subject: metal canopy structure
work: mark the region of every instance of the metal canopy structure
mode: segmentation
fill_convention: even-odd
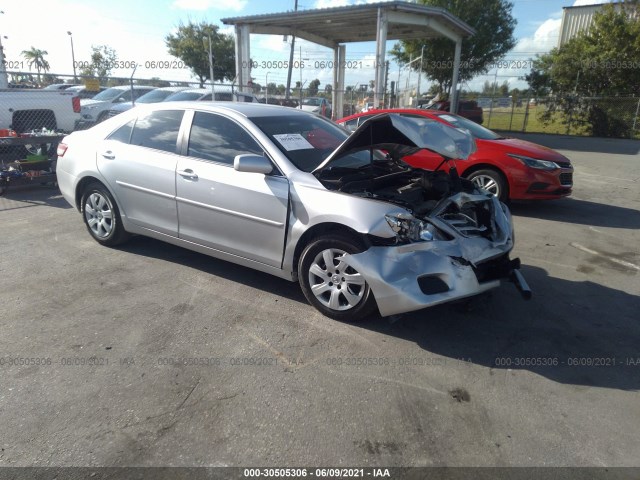
[[[384,92],[386,40],[402,40],[445,37],[455,42],[455,51],[452,84],[451,112],[455,111],[457,104],[457,88],[462,41],[466,37],[473,35],[475,30],[457,17],[442,8],[419,5],[403,1],[392,1],[360,5],[228,18],[221,19],[225,25],[235,25],[236,41],[236,69],[239,85],[247,86],[250,79],[250,34],[292,35],[334,50],[334,69],[332,95],[333,111],[342,113],[346,57],[345,43],[376,41],[374,101],[378,106]]]

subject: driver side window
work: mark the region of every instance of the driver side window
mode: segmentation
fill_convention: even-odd
[[[263,155],[263,148],[241,126],[229,119],[216,114],[201,112],[195,112],[190,132],[187,155],[198,158],[232,166],[235,156],[242,154],[252,154]]]

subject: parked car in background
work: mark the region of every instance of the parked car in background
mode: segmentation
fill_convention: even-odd
[[[211,101],[212,99],[211,88],[195,88],[193,89],[186,89],[175,93],[166,98],[164,101]],[[258,99],[253,94],[241,92],[215,91],[215,100],[220,101],[258,103]]]
[[[80,99],[90,99],[94,97],[99,93],[107,89],[107,87],[100,86],[98,91],[92,90],[88,90],[86,86],[82,85],[77,86],[72,86],[64,91],[72,92],[75,94],[77,94]]]
[[[353,132],[368,119],[380,113],[396,113],[405,117],[426,118],[469,131],[476,141],[477,149],[468,159],[458,162],[458,170],[461,176],[470,180],[476,185],[499,197],[502,201],[513,200],[529,200],[554,199],[570,195],[572,191],[573,181],[573,166],[568,158],[549,148],[523,140],[504,137],[461,116],[442,111],[419,109],[387,109],[353,115],[336,121]],[[442,157],[427,151],[422,151],[404,158],[407,163],[415,167],[433,170],[441,166]]]
[[[43,130],[51,131],[61,130],[67,132],[73,131],[76,123],[80,118],[81,102],[77,95],[67,90],[25,89],[16,89],[12,88],[0,90],[0,129],[11,129],[20,134],[29,132],[33,130]]]
[[[483,124],[483,110],[476,101],[466,100],[462,100],[458,102],[458,109],[457,114],[479,124]],[[450,111],[450,101],[436,101],[436,102],[420,107],[429,110]]]
[[[81,86],[79,84],[59,83],[61,84],[51,84],[43,88],[45,90],[66,90],[71,87],[77,86]]]
[[[153,90],[157,87],[152,86],[136,85],[123,85],[109,88],[99,93],[90,99],[85,99],[81,100],[81,118],[76,125],[76,129],[86,129],[104,120],[109,116],[108,112],[111,107],[116,104],[130,102],[132,99],[136,99],[148,92]]]
[[[114,105],[108,112],[110,117],[117,115],[132,108],[137,104],[156,103],[164,101],[169,97],[175,93],[189,89],[186,87],[163,87],[161,88],[157,88],[141,96],[135,102],[127,102]]]
[[[497,287],[503,278],[512,278],[523,292],[529,291],[518,269],[520,261],[509,259],[514,237],[509,209],[496,198],[451,174],[414,169],[400,160],[404,152],[428,148],[450,159],[467,156],[476,147],[470,134],[433,120],[384,115],[372,119],[350,137],[346,131],[323,117],[299,110],[259,104],[199,102],[164,102],[141,106],[109,119],[89,131],[73,132],[58,147],[57,179],[64,198],[80,211],[89,234],[101,245],[113,246],[125,241],[132,234],[142,234],[293,281],[298,281],[309,303],[329,318],[352,322],[370,316],[376,309],[384,316],[407,312],[481,293]],[[379,142],[387,153],[375,149]]]
[[[330,118],[332,113],[332,108],[330,102],[326,99],[322,97],[309,97],[307,98],[303,98],[301,104],[298,108],[306,111],[322,115],[326,117]]]

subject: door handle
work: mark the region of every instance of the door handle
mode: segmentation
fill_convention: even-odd
[[[198,176],[194,171],[190,169],[185,169],[187,170],[179,170],[177,171],[178,175],[179,175],[185,178],[193,180],[197,180]]]
[[[115,154],[110,150],[106,150],[108,151],[104,151],[101,155],[106,159],[110,159],[109,160],[115,159]]]

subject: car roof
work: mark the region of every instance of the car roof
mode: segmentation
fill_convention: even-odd
[[[197,109],[203,111],[221,112],[228,111],[236,112],[246,117],[264,117],[285,115],[289,116],[296,115],[303,116],[314,115],[307,112],[278,105],[265,104],[249,102],[211,102],[189,101],[178,101],[174,102],[163,102],[151,104],[145,104],[142,108],[153,110]]]
[[[175,92],[187,90],[189,89],[189,87],[171,86],[167,87],[160,87],[155,90],[162,91],[166,91]]]
[[[134,89],[154,89],[158,87],[156,87],[149,85],[133,85],[133,90]],[[123,90],[132,88],[130,85],[120,85],[112,87],[107,87],[110,88],[116,89],[120,90]]]

